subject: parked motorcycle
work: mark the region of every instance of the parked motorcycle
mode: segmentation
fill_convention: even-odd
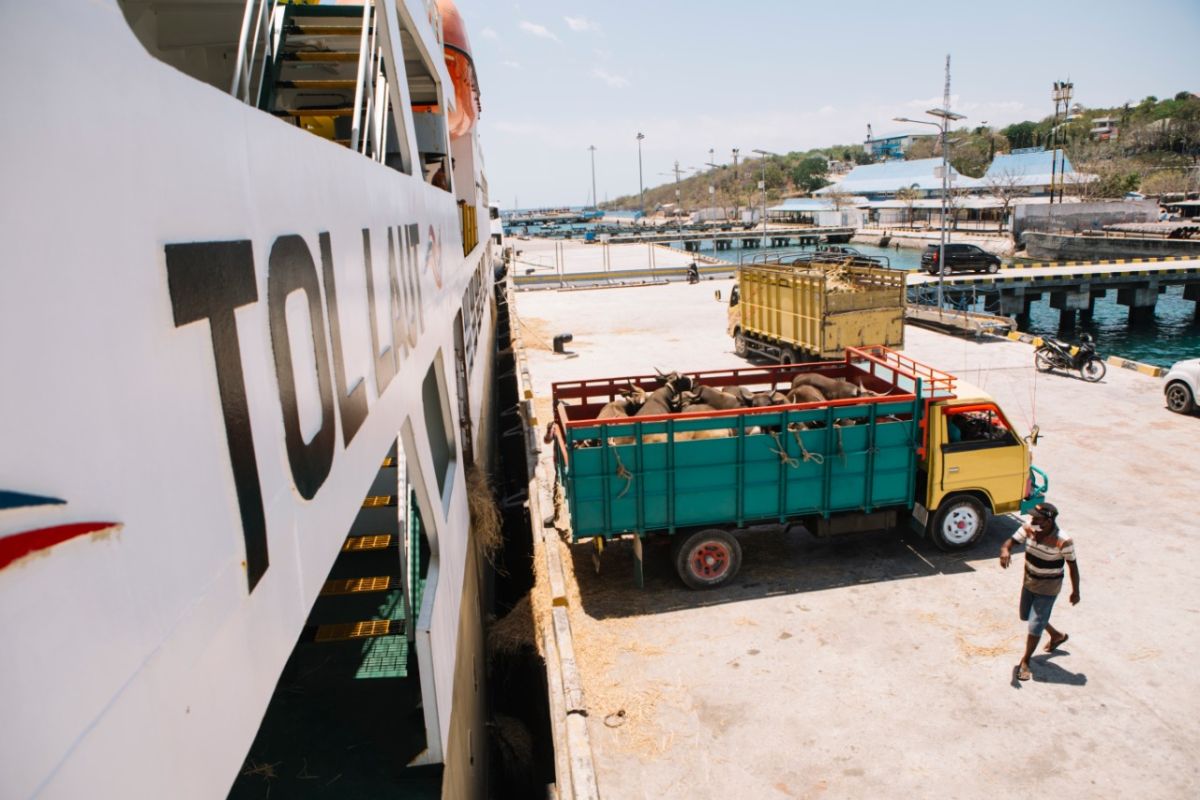
[[[1106,373],[1105,363],[1096,355],[1094,338],[1086,333],[1081,336],[1080,344],[1073,354],[1071,344],[1053,339],[1045,339],[1035,352],[1035,365],[1039,371],[1048,372],[1053,369],[1068,370],[1077,370],[1083,379],[1092,382],[1100,381]]]

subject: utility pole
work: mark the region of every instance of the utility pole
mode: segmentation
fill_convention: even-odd
[[[1054,203],[1055,188],[1058,187],[1058,203],[1062,203],[1065,186],[1065,130],[1060,136],[1059,110],[1061,105],[1063,120],[1062,126],[1066,123],[1069,112],[1070,101],[1073,95],[1073,83],[1069,81],[1057,81],[1053,83],[1052,98],[1055,103],[1055,122],[1052,132],[1052,165],[1050,202]],[[1060,158],[1059,151],[1059,145],[1060,139],[1064,148]]]
[[[715,178],[711,178],[709,183],[708,190],[710,198],[710,204],[715,212],[716,204],[716,197]],[[710,148],[710,161],[705,164],[714,170],[718,169],[719,165],[715,163],[712,157],[713,156],[714,150]],[[722,214],[722,218],[725,218],[725,214],[723,210]]]
[[[732,153],[734,164],[734,172],[733,197],[735,205],[735,219],[740,220],[740,211],[738,185],[739,176],[738,171],[738,161],[740,152],[738,148],[733,148]]]
[[[936,296],[939,316],[942,312],[944,293],[944,277],[946,272],[945,247],[948,241],[948,233],[946,222],[950,177],[948,151],[948,131],[950,122],[965,119],[964,115],[954,113],[949,110],[950,98],[950,56],[946,55],[943,107],[927,110],[926,113],[940,119],[940,123],[896,117],[894,121],[931,125],[939,128],[941,137],[942,153],[941,178],[942,182],[941,201],[941,222],[940,226],[937,294]]]
[[[640,208],[642,214],[645,215],[644,189],[642,166],[642,151],[641,142],[646,137],[639,131],[636,136],[638,148],[639,180]]]
[[[598,199],[596,191],[595,166],[595,157],[594,155],[597,148],[593,144],[588,147],[591,157],[592,189],[592,200],[593,208],[598,208]]]
[[[759,154],[761,158],[762,176],[760,187],[762,194],[762,214],[763,236],[762,241],[765,248],[767,240],[766,186],[766,168],[768,156],[777,156],[778,154],[756,148],[753,152]]]

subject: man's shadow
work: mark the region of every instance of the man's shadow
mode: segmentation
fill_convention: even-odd
[[[1057,650],[1051,653],[1036,655],[1031,659],[1032,682],[1043,683],[1051,683],[1078,686],[1084,686],[1087,682],[1087,676],[1083,673],[1075,673],[1065,669],[1052,660],[1056,658],[1070,655],[1069,651]],[[1023,682],[1017,678],[1018,667],[1014,666],[1012,673],[1011,685],[1015,688],[1019,689],[1023,688]]]

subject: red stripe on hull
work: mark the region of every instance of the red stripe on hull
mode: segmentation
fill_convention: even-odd
[[[116,526],[116,522],[84,522],[39,529],[11,535],[0,539],[0,571],[15,561],[31,553],[51,547],[65,541],[93,532]]]

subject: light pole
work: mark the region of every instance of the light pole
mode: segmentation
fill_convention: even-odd
[[[646,137],[639,131],[636,136],[638,147],[639,178],[640,210],[644,217],[645,212],[644,191],[642,165],[642,153],[641,142]]]
[[[738,162],[740,151],[738,148],[733,148],[732,153],[734,164],[733,198],[735,203],[735,219],[740,220],[740,212],[738,184],[739,177],[738,172]]]
[[[715,201],[716,200],[715,175],[710,181],[708,188],[708,192],[710,196],[710,205],[714,213],[714,220],[709,221],[715,221],[715,212],[716,208]],[[718,169],[720,165],[716,164],[712,157],[714,151],[710,147],[710,161],[705,164],[714,170]],[[722,210],[722,218],[724,219],[726,215]]]
[[[762,169],[762,179],[760,183],[760,188],[762,192],[762,215],[763,235],[762,242],[764,247],[766,246],[767,236],[766,188],[766,165],[768,156],[778,156],[778,154],[772,152],[759,149],[755,149],[751,152],[761,155]]]
[[[589,149],[591,156],[592,189],[593,209],[598,208],[598,198],[596,193],[595,162],[594,154],[597,148],[593,145],[589,145]]]
[[[963,115],[956,114],[944,108],[926,110],[927,114],[940,118],[938,123],[928,121],[897,117],[893,121],[929,125],[939,128],[942,141],[942,157],[941,176],[942,180],[938,270],[937,294],[936,298],[939,315],[941,314],[943,305],[945,265],[945,246],[948,240],[948,232],[946,226],[946,217],[950,176],[948,154],[948,126],[950,121],[965,119]]]
[[[1058,175],[1059,197],[1058,202],[1061,204],[1065,187],[1065,130],[1060,138],[1059,132],[1060,126],[1058,121],[1060,104],[1063,112],[1064,124],[1069,116],[1069,106],[1073,93],[1073,83],[1066,81],[1057,81],[1053,83],[1052,98],[1055,104],[1054,126],[1052,130],[1052,165],[1050,203],[1054,202],[1056,181],[1055,176],[1057,168]],[[1063,155],[1060,163],[1058,144],[1061,137],[1064,145]]]

